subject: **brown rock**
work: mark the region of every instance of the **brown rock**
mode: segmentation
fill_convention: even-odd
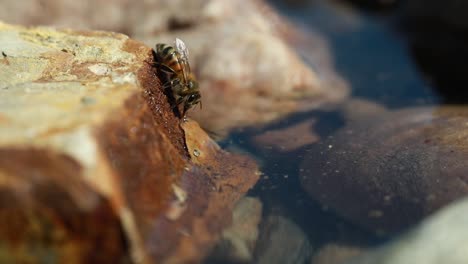
[[[287,127],[274,130],[269,130],[259,135],[253,137],[252,140],[257,147],[267,149],[273,149],[277,151],[286,152],[293,151],[301,147],[312,144],[316,142],[320,139],[319,135],[314,132],[313,127],[316,121],[315,119],[308,119],[301,122]]]
[[[27,148],[1,147],[0,152],[0,178],[1,182],[0,195],[0,237],[2,241],[0,259],[0,263],[36,263],[48,259],[54,262],[81,263],[115,263],[128,259],[129,253],[125,245],[124,232],[119,221],[119,217],[108,200],[86,183],[83,178],[84,168],[75,160],[64,154],[33,147]]]
[[[467,159],[468,153],[466,145],[468,118],[468,108],[455,107],[414,108],[385,113],[350,125],[342,129],[324,141],[312,146],[302,164],[301,179],[303,185],[310,195],[343,216],[366,228],[380,232],[392,232],[399,231],[417,222],[427,215],[450,202],[468,193],[466,172],[468,168]]]
[[[47,28],[24,28],[0,24],[0,36],[5,63],[0,63],[0,219],[1,252],[0,263],[40,262],[47,258],[55,262],[78,263],[114,263],[131,260],[135,262],[182,263],[198,261],[207,253],[231,219],[231,210],[238,199],[254,184],[258,177],[255,164],[247,158],[222,151],[193,121],[182,122],[174,114],[151,65],[151,49],[123,35],[113,33],[63,30]],[[197,149],[201,155],[196,158],[187,151]]]
[[[379,104],[365,99],[355,97],[343,103],[340,110],[341,110],[347,123],[351,124],[355,122],[359,122],[363,120],[368,120],[372,118],[384,115],[389,110],[384,106]]]
[[[189,121],[181,125],[186,135],[185,139],[191,160],[178,182],[179,186],[187,192],[186,208],[176,221],[162,217],[153,220],[147,238],[147,244],[152,255],[159,259],[163,259],[167,263],[195,263],[208,253],[218,239],[225,228],[230,225],[232,218],[231,213],[236,203],[258,180],[259,174],[253,161],[249,158],[224,152],[195,122]],[[175,199],[180,202],[180,197]]]

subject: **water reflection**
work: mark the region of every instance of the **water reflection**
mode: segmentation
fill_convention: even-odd
[[[407,35],[402,33],[398,16],[392,13],[378,15],[317,1],[297,8],[274,1],[279,10],[307,30],[318,31],[325,36],[331,48],[336,69],[351,85],[353,98],[337,109],[316,111],[293,115],[261,129],[250,129],[234,133],[221,145],[228,149],[239,149],[257,158],[262,166],[263,177],[248,195],[260,198],[263,204],[263,214],[264,218],[281,216],[296,224],[306,236],[312,247],[330,250],[323,254],[340,255],[345,247],[355,254],[393,238],[395,234],[412,226],[433,211],[465,194],[468,180],[464,174],[468,167],[465,161],[468,154],[465,147],[468,117],[466,107],[442,107],[434,106],[444,101],[429,78],[423,74],[412,56]],[[313,259],[318,263],[319,258],[317,253]],[[260,263],[257,251],[256,263]],[[310,65],[315,69],[321,65]]]
[[[435,103],[439,102],[438,96],[415,63],[408,48],[407,38],[397,31],[398,18],[395,14],[373,15],[359,10],[341,6],[331,6],[328,1],[316,1],[312,4],[302,8],[296,9],[274,0],[274,2],[279,10],[306,30],[316,30],[325,36],[330,46],[337,71],[351,84],[354,96],[365,98],[381,103],[390,107],[399,107]]]

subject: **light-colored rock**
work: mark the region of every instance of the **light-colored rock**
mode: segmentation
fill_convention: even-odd
[[[108,255],[110,260],[125,256],[123,245],[115,242],[103,241],[101,257],[90,255],[86,248],[97,243],[96,239],[107,234],[122,235],[118,222],[119,218],[132,246],[134,260],[142,260],[146,254],[142,249],[142,238],[136,230],[136,220],[121,188],[116,186],[119,177],[108,162],[107,149],[103,148],[106,143],[99,140],[99,134],[104,133],[106,127],[127,114],[125,104],[133,99],[135,109],[145,110],[144,97],[137,98],[141,93],[137,78],[137,71],[144,66],[144,58],[149,50],[142,44],[131,40],[124,35],[100,32],[89,32],[85,35],[66,30],[60,31],[49,28],[34,28],[30,29],[0,24],[0,43],[4,59],[0,66],[0,117],[0,146],[1,158],[0,171],[3,195],[13,195],[17,201],[16,208],[2,207],[2,212],[11,212],[11,217],[1,218],[5,221],[26,221],[24,234],[16,238],[25,244],[25,236],[35,232],[31,225],[36,221],[45,225],[50,222],[51,234],[62,234],[61,238],[68,247],[75,248],[75,252],[55,246],[60,240],[60,235],[50,241],[37,238],[38,248],[46,254],[49,247],[50,254],[62,259],[76,259],[80,261],[98,261]],[[82,228],[93,230],[96,213],[103,213],[103,223],[113,222],[101,233],[96,230],[88,234],[78,226],[70,227],[52,223],[54,218],[86,223]],[[89,68],[104,65],[112,72],[111,76],[94,74]],[[27,252],[19,250],[2,259],[8,262],[22,259]],[[72,242],[75,235],[83,236],[81,244]],[[11,249],[7,237],[2,236],[5,241],[4,250]],[[39,230],[46,238],[48,231],[39,226]],[[175,153],[176,149],[169,147],[167,153]],[[102,211],[103,207],[111,208],[116,211]],[[111,141],[114,135],[110,132],[107,139]],[[31,259],[40,257],[32,254]],[[62,209],[69,207],[68,212]]]
[[[312,250],[310,243],[307,237],[299,227],[295,223],[284,217],[280,216],[268,216],[262,223],[260,234],[255,251],[255,263],[262,264],[297,264],[307,262],[310,257]]]
[[[251,263],[253,260],[253,252],[258,236],[259,231],[258,230],[262,215],[262,206],[261,202],[258,198],[250,197],[243,197],[236,205],[233,212],[232,225],[223,231],[222,237],[212,254],[211,259],[216,259],[219,261],[224,261],[229,260],[230,262],[243,263]]]
[[[371,252],[361,257],[355,259],[345,264],[411,264],[415,263],[434,264],[450,263],[451,264],[463,264],[467,263],[468,257],[468,220],[468,199],[464,199],[449,205],[422,222],[421,224],[408,232],[398,239]]]

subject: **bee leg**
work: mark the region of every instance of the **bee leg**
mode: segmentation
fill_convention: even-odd
[[[167,74],[172,75],[176,74],[176,72],[171,68],[164,64],[159,64],[158,67],[161,71]]]
[[[162,87],[164,90],[172,87],[173,83],[171,82],[166,82]]]
[[[180,104],[185,102],[184,97],[179,97],[176,101],[176,106],[180,105]]]
[[[185,107],[185,102],[184,98],[183,97],[179,97],[175,99],[175,102],[173,106],[172,107],[175,112],[176,109],[180,117],[185,117],[185,114],[186,110],[184,106],[183,110],[181,111],[179,106],[183,103]]]
[[[185,115],[187,111],[189,108],[189,103],[188,105],[185,101],[183,110],[182,115],[183,116],[185,117]]]
[[[170,88],[174,90],[178,89],[177,87],[179,86],[180,80],[179,78],[175,78],[165,83],[162,87],[164,89],[168,89]]]

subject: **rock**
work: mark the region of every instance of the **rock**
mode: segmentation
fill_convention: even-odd
[[[311,264],[341,264],[345,261],[357,256],[365,252],[365,249],[355,246],[344,245],[342,244],[330,243],[320,248],[314,256],[312,257]]]
[[[126,33],[151,45],[160,42],[172,43],[176,37],[183,39],[189,47],[191,66],[199,80],[203,99],[203,110],[195,110],[190,113],[206,130],[214,132],[221,137],[234,128],[263,124],[297,111],[305,111],[326,105],[332,105],[343,100],[350,93],[347,85],[334,71],[325,41],[317,34],[313,35],[302,32],[282,18],[265,3],[259,0],[253,1],[200,0],[192,1],[154,1],[150,3],[140,2],[129,4],[125,1],[114,1],[111,8],[104,8],[106,1],[83,1],[79,2],[47,0],[49,1],[30,0],[20,5],[13,1],[7,0],[7,8],[14,8],[18,10],[13,18],[7,11],[0,18],[28,24],[47,24],[119,31]],[[313,70],[299,58],[298,51],[313,66]],[[37,7],[42,12],[37,12],[31,7]],[[35,16],[30,16],[33,9]]]
[[[466,224],[468,221],[468,199],[465,198],[440,210],[429,218],[425,220],[418,226],[408,232],[398,239],[392,242],[382,246],[369,253],[345,263],[348,264],[400,264],[413,263],[436,264],[444,263],[457,264],[463,264],[467,262],[468,256],[468,227]]]
[[[260,236],[257,243],[255,253],[255,263],[264,264],[276,264],[305,263],[310,257],[312,249],[309,240],[300,228],[296,224],[284,217],[280,216],[270,216],[263,221]]]
[[[363,120],[369,119],[383,115],[385,115],[388,110],[384,106],[374,102],[361,98],[353,97],[355,98],[351,98],[342,104],[340,111],[342,112],[347,123],[351,124],[355,122],[359,122]]]
[[[268,130],[256,136],[252,137],[253,144],[262,149],[267,149],[270,153],[271,149],[281,152],[288,152],[296,150],[301,147],[309,145],[316,142],[320,139],[319,135],[312,129],[317,120],[311,118],[300,122],[296,124],[293,124],[284,128],[274,129]]]
[[[468,108],[462,106],[429,107],[412,108],[389,112],[371,118],[365,119],[345,127],[325,140],[314,145],[308,150],[308,154],[301,165],[301,181],[304,188],[312,197],[333,209],[339,214],[368,229],[382,233],[391,233],[400,231],[419,221],[424,217],[454,200],[468,194],[468,179],[466,175],[468,152],[466,145],[468,120]]]
[[[197,262],[207,254],[224,229],[231,222],[231,211],[237,201],[259,179],[255,163],[248,158],[223,152],[194,121],[182,121],[175,116],[151,65],[152,59],[151,48],[120,34],[104,32],[61,30],[43,27],[25,28],[0,23],[1,50],[3,57],[0,66],[0,224],[0,263],[30,262],[115,263],[130,261],[137,263],[178,263]]]
[[[249,197],[245,197],[240,199],[233,211],[233,216],[232,225],[228,228],[224,230],[222,236],[210,258],[216,260],[220,263],[228,261],[238,263],[252,263],[253,259],[253,252],[259,233],[258,228],[262,215],[262,202],[257,198]]]
[[[152,255],[157,259],[162,259],[166,263],[195,263],[208,254],[219,239],[224,229],[232,223],[232,212],[237,201],[256,183],[260,174],[254,162],[245,156],[231,154],[222,150],[200,127],[196,122],[191,121],[181,124],[185,134],[185,140],[188,152],[191,158],[192,167],[186,168],[179,182],[181,188],[187,192],[186,209],[175,222],[162,216],[152,221],[147,240],[147,244]]]

